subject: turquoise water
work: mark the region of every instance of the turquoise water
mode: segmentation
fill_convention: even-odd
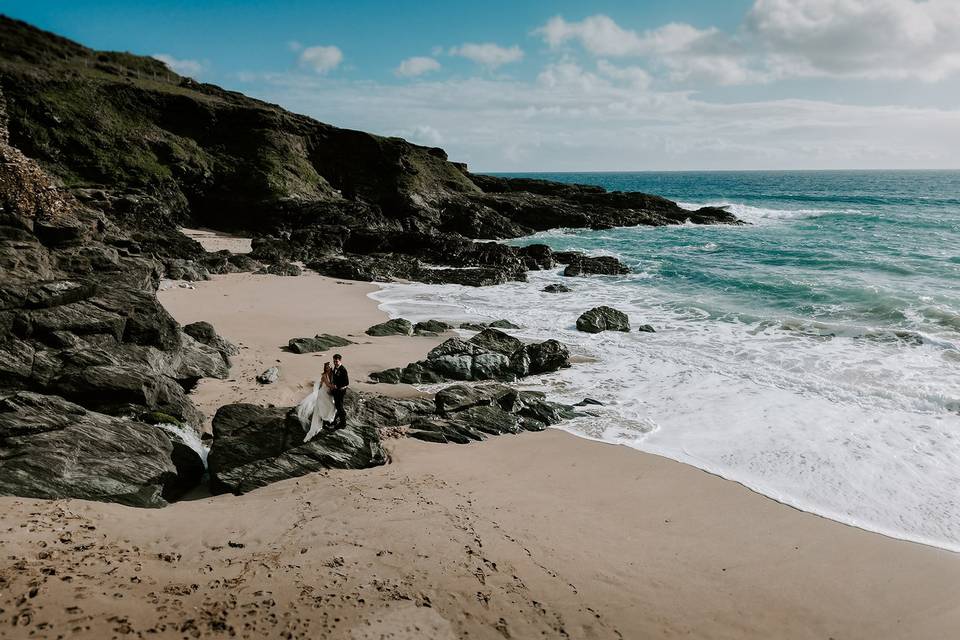
[[[599,173],[523,175],[661,194],[686,206],[726,205],[750,226],[627,228],[604,230],[557,230],[514,241],[618,256],[633,269],[630,275],[565,279],[559,270],[529,273],[529,281],[479,289],[458,286],[388,285],[375,296],[387,312],[409,318],[508,318],[524,327],[515,334],[528,339],[558,338],[590,361],[525,383],[569,402],[590,396],[604,403],[595,415],[562,426],[577,435],[657,453],[709,470],[793,506],[881,533],[960,551],[960,172],[713,172],[709,173]],[[601,303],[626,311],[633,324],[651,323],[657,333],[582,334],[574,329],[578,314]],[[547,294],[541,288],[559,281],[574,288],[569,294]]]
[[[695,304],[717,319],[792,319],[826,325],[823,330],[858,331],[867,328],[923,332],[950,341],[960,340],[960,186],[960,172],[747,172],[675,173],[643,173],[523,174],[530,177],[603,186],[608,189],[653,192],[685,204],[729,204],[735,213],[756,226],[732,233],[712,228],[676,230],[661,229],[641,234],[628,231],[574,233],[550,242],[553,247],[611,251],[631,260],[657,280],[637,282],[640,286],[670,287],[677,296],[676,305]]]

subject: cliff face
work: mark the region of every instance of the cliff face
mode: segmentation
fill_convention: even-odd
[[[331,127],[272,105],[178,76],[157,60],[128,54],[97,52],[7,18],[0,17],[0,76],[8,101],[11,142],[71,187],[104,187],[118,193],[139,192],[156,197],[164,209],[155,220],[135,220],[139,224],[187,221],[254,231],[272,228],[274,220],[304,202],[328,204],[332,210],[360,205],[365,211],[378,210],[395,221],[430,211],[446,193],[476,193],[480,190],[438,150],[417,146],[395,139]],[[296,223],[310,222],[310,215]]]
[[[691,217],[697,222],[733,222],[732,216],[715,210],[694,217],[665,199],[635,194],[613,196],[600,190],[535,181],[512,181],[473,175],[448,160],[443,150],[415,145],[402,140],[333,127],[240,94],[178,76],[157,60],[124,53],[98,52],[8,18],[0,17],[0,83],[7,95],[11,142],[74,190],[95,187],[109,192],[96,206],[127,226],[167,230],[172,224],[185,223],[274,235],[314,226],[386,231],[455,232],[471,238],[508,238],[555,226],[600,226],[677,223]],[[317,247],[317,258],[330,247]]]

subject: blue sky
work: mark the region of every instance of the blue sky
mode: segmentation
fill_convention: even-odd
[[[178,72],[277,103],[336,125],[367,130],[446,148],[452,157],[480,170],[778,169],[803,168],[960,168],[960,0],[674,0],[670,2],[380,2],[369,0],[314,2],[26,2],[7,0],[0,11],[100,49],[123,50],[160,57]]]

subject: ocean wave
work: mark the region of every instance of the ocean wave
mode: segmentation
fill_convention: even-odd
[[[542,293],[542,286],[561,280],[556,272],[531,272],[528,281],[479,289],[451,286],[389,285],[373,296],[389,314],[414,320],[432,317],[454,320],[507,318],[525,327],[512,333],[524,339],[556,338],[569,345],[571,352],[591,361],[523,383],[570,404],[589,396],[603,403],[592,418],[567,423],[562,428],[578,435],[665,455],[717,473],[798,508],[887,534],[960,550],[960,513],[950,488],[960,484],[960,417],[954,407],[958,400],[952,380],[960,378],[960,353],[955,343],[927,332],[764,318],[759,314],[743,314],[728,322],[710,302],[677,304],[676,295],[656,281],[642,287],[625,281],[568,281],[576,291],[561,295]],[[628,313],[632,322],[653,324],[656,334],[585,334],[575,331],[575,321],[581,310],[607,303]]]
[[[820,217],[825,215],[838,214],[858,214],[863,212],[857,209],[814,209],[810,208],[796,209],[780,209],[761,207],[738,203],[713,202],[700,204],[685,202],[678,202],[678,205],[685,209],[693,211],[705,206],[720,207],[725,209],[741,220],[753,224],[766,224],[794,220]]]

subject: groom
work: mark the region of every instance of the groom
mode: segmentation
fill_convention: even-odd
[[[342,428],[346,426],[346,415],[344,407],[344,398],[349,382],[349,378],[347,370],[342,364],[342,357],[340,353],[333,356],[333,369],[331,380],[334,387],[332,393],[336,410],[336,414],[333,426],[334,429]]]

